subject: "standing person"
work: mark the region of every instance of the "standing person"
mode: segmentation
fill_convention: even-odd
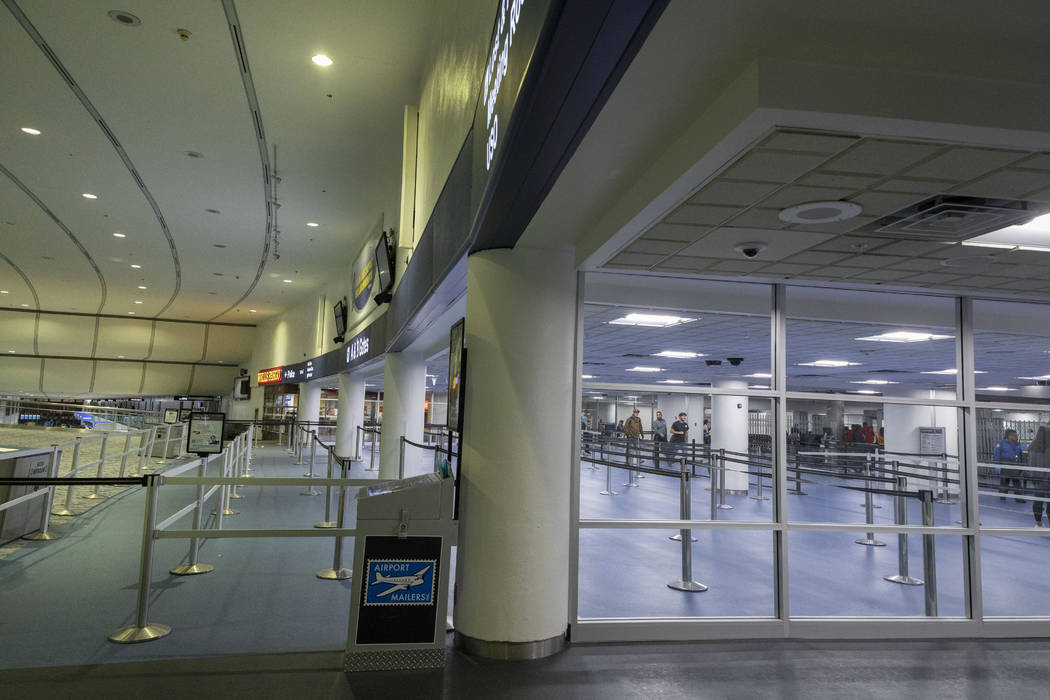
[[[628,443],[628,463],[631,463],[631,455],[634,458],[633,463],[637,465],[638,461],[638,442],[642,437],[643,430],[642,423],[639,416],[639,409],[635,408],[632,413],[632,416],[624,421],[624,432],[626,435]]]
[[[675,454],[680,454],[685,452],[685,445],[687,441],[689,427],[687,421],[687,415],[684,411],[678,414],[678,419],[671,424],[669,441]]]
[[[1006,465],[1019,465],[1022,460],[1022,449],[1018,441],[1018,436],[1016,431],[1012,429],[1007,429],[1004,434],[1004,438],[995,448],[993,454],[994,463]],[[1003,466],[998,468],[1000,472],[1000,487],[999,491],[1001,494],[1008,493],[1011,487],[1023,489],[1023,478],[1019,469],[1012,467]],[[1024,499],[1017,498],[1017,502],[1023,502]],[[1001,495],[1000,500],[1005,501],[1005,497]]]
[[[1050,498],[1050,472],[1037,470],[1045,470],[1050,468],[1050,433],[1046,426],[1040,426],[1034,439],[1029,445],[1028,454],[1028,465],[1032,470],[1027,472],[1032,489],[1032,495],[1037,498]],[[1042,514],[1045,506],[1048,518],[1050,521],[1050,502],[1039,500],[1032,500],[1032,508],[1037,527],[1043,527]]]
[[[656,411],[655,417],[652,423],[652,427],[654,446],[654,465],[656,469],[660,469],[660,454],[663,449],[663,443],[667,443],[667,424],[664,419],[661,411]]]
[[[706,419],[703,424],[703,444],[707,445],[711,445],[711,427],[709,422]]]
[[[861,431],[863,437],[863,441],[868,444],[871,444],[875,442],[875,434],[874,430],[870,424],[866,422],[863,423]]]

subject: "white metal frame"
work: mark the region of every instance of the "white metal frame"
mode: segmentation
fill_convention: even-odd
[[[571,477],[569,615],[571,640],[581,642],[783,638],[837,639],[1015,637],[1050,637],[1050,617],[984,617],[980,554],[982,537],[1050,537],[1050,528],[985,528],[980,526],[977,478],[976,416],[978,409],[1050,410],[1050,405],[976,401],[974,374],[973,297],[956,297],[956,346],[957,386],[955,399],[921,399],[787,391],[787,287],[782,284],[769,285],[772,291],[770,307],[772,377],[768,391],[582,381],[584,273],[579,273],[577,289],[575,356],[575,415],[582,410],[582,389],[713,395],[743,395],[772,402],[775,435],[773,517],[770,522],[687,520],[580,519],[579,431],[574,431]],[[787,431],[790,421],[786,407],[791,399],[830,399],[847,403],[903,404],[959,408],[959,478],[963,509],[961,526],[883,525],[789,522],[787,511]],[[579,530],[648,529],[681,529],[766,531],[773,534],[774,613],[772,617],[653,618],[579,618]],[[791,532],[856,532],[861,525],[868,532],[948,535],[963,537],[965,617],[792,617],[788,568],[788,537]]]

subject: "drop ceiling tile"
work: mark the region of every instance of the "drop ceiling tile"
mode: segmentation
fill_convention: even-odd
[[[698,204],[735,205],[748,206],[764,198],[778,188],[778,184],[749,182],[725,181],[718,179],[707,185],[688,201],[692,204]]]
[[[897,173],[936,153],[940,147],[935,145],[893,141],[867,140],[839,156],[824,167],[828,170],[856,173],[888,175]]]
[[[810,187],[798,185],[792,185],[782,189],[760,203],[763,207],[781,209],[808,202],[838,200],[843,199],[853,194],[855,190],[851,189],[815,187]]]
[[[923,199],[923,195],[909,194],[902,194],[878,192],[865,192],[850,199],[863,207],[865,216],[882,217],[899,211]]]
[[[653,240],[649,239],[639,239],[626,248],[624,252],[633,253],[661,255],[668,255],[676,252],[686,245],[682,242]]]
[[[681,254],[699,257],[714,257],[731,260],[744,257],[734,249],[740,245],[753,242],[762,244],[764,248],[754,260],[767,264],[798,253],[826,240],[829,236],[808,232],[778,231],[744,228],[723,227],[718,229],[681,251]]]
[[[806,133],[802,132],[779,131],[763,142],[762,147],[796,151],[805,151],[826,154],[834,154],[858,141],[858,137]]]
[[[810,224],[798,225],[794,227],[803,230],[828,233],[847,233],[860,228],[877,219],[879,217],[871,216],[858,216],[847,220],[822,224]]]
[[[942,284],[965,278],[954,274],[928,272],[921,274],[913,275],[904,280],[908,283],[933,284]]]
[[[716,259],[693,257],[678,255],[663,263],[658,265],[653,269],[661,271],[675,271],[698,272],[703,270],[718,262]]]
[[[1021,291],[1030,291],[1044,288],[1046,285],[1046,280],[1038,280],[1009,278],[1002,280],[999,284],[989,285],[989,288],[1002,289],[1007,289]]]
[[[882,176],[868,176],[852,174],[816,172],[801,178],[799,184],[811,186],[824,187],[848,190],[866,189],[879,181]]]
[[[754,272],[768,263],[760,262],[745,260],[724,260],[709,268],[710,271],[727,272],[742,272],[740,273]]]
[[[779,209],[762,209],[756,208],[745,211],[727,223],[727,225],[737,227],[746,227],[777,230],[785,228],[790,224],[778,219]]]
[[[932,254],[942,250],[949,246],[941,242],[920,241],[895,241],[879,248],[879,254],[911,256],[916,256]]]
[[[823,276],[839,279],[847,278],[869,271],[863,268],[852,267],[837,265],[832,266],[824,266],[820,268],[819,273]]]
[[[858,279],[878,281],[897,281],[911,274],[910,272],[898,270],[877,269],[871,270],[857,275],[852,279]]]
[[[787,275],[795,275],[804,274],[808,272],[816,271],[818,267],[811,265],[785,263],[774,263],[761,269],[760,274]]]
[[[923,272],[938,268],[939,262],[935,259],[926,258],[924,259],[908,259],[891,266],[893,269],[902,270],[906,270],[916,272]]]
[[[656,240],[688,242],[692,242],[713,229],[709,227],[664,223],[660,223],[655,226],[644,234],[641,239],[650,240]]]
[[[1030,168],[1045,170],[1050,170],[1050,154],[1040,153],[1033,155],[1026,159],[1015,164],[1015,167]]]
[[[815,250],[826,251],[831,251],[847,253],[855,253],[860,250],[869,251],[874,250],[890,242],[888,239],[880,238],[857,236],[839,236],[831,240],[816,246]]]
[[[711,226],[719,224],[742,211],[742,207],[714,206],[699,206],[686,203],[671,215],[665,219],[665,223],[680,224],[703,225]]]
[[[902,262],[907,258],[896,256],[887,256],[879,254],[865,254],[854,255],[842,263],[852,266],[871,268],[878,268],[885,267]]]
[[[931,180],[896,178],[892,178],[872,188],[877,191],[898,192],[925,195],[940,193],[948,191],[954,183],[941,180]]]
[[[848,257],[841,253],[833,252],[821,252],[816,250],[803,252],[786,259],[785,262],[802,264],[823,265],[831,265]]]
[[[665,256],[657,254],[646,254],[626,252],[621,252],[605,264],[610,265],[625,266],[647,268],[661,261]]]
[[[769,151],[753,150],[738,161],[722,175],[726,177],[741,180],[756,180],[766,182],[788,183],[795,180],[820,164],[827,157],[822,155],[796,153],[781,151]]]
[[[1050,172],[1019,170],[1009,170],[1003,170],[971,183],[957,189],[954,193],[993,197],[1020,198],[1030,192],[1050,187]]]
[[[964,182],[979,177],[983,174],[1001,167],[1017,159],[1023,154],[1019,152],[989,149],[967,148],[951,148],[951,149],[908,171],[907,175],[919,178],[936,178]]]

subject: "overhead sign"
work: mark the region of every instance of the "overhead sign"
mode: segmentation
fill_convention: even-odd
[[[374,257],[369,255],[358,261],[358,265],[354,266],[353,287],[353,302],[354,308],[358,311],[362,311],[367,305],[371,298],[371,294],[375,277],[375,270]]]
[[[262,386],[281,383],[283,376],[284,367],[282,366],[261,370],[257,374],[257,384]]]
[[[298,383],[347,371],[368,360],[372,359],[382,352],[382,345],[373,342],[372,334],[383,332],[376,324],[371,324],[342,347],[338,349],[304,362],[282,367],[282,377],[279,381],[286,383]]]

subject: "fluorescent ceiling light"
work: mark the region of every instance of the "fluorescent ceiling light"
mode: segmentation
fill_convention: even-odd
[[[1006,248],[1015,248],[1045,252],[1050,251],[1050,214],[1045,214],[1035,218],[1023,225],[1011,226],[985,234],[963,242],[963,245]]]
[[[1050,380],[1050,374],[1046,374],[1039,376],[1030,376],[1018,377],[1019,379],[1032,380]]]
[[[623,317],[608,322],[608,324],[653,327],[668,327],[690,322],[698,319],[668,315],[632,313]]]
[[[770,389],[769,385],[764,385],[752,384],[754,385],[749,385],[749,387],[747,388],[754,389]]]
[[[873,395],[880,393],[874,390],[856,390],[855,394],[856,393],[860,394]]]
[[[838,360],[818,360],[813,362],[798,363],[799,366],[809,366],[818,367],[833,368],[859,365],[860,363]]]
[[[898,382],[891,381],[887,380],[871,379],[860,381],[851,381],[850,383],[858,384],[873,385],[881,385],[898,384]]]
[[[0,290],[0,294],[7,294],[10,292],[7,290]]]
[[[137,288],[141,290],[145,290],[149,288],[148,287],[143,285],[139,285]]]
[[[675,384],[685,384],[684,380],[676,379],[666,379],[664,380],[660,380],[660,383]]]
[[[82,196],[84,198],[93,200],[98,198],[98,196],[94,194],[88,193],[83,193]]]
[[[679,359],[691,359],[704,356],[704,354],[686,351],[681,351],[666,350],[653,354],[653,356],[665,357]]]
[[[871,336],[854,338],[856,340],[901,343],[909,343],[952,338],[955,336],[949,335],[943,335],[924,332],[902,331],[893,331]]]
[[[120,238],[124,238],[127,236],[123,233],[117,232],[115,232],[112,235],[115,237]]]
[[[1018,389],[1008,387],[996,386],[989,387],[983,387],[976,390],[983,391],[993,391],[998,392],[1015,391]]]
[[[656,367],[636,366],[625,371],[632,372],[654,373],[663,371],[663,369]]]
[[[316,54],[311,59],[316,65],[325,67],[333,64],[332,59],[327,56],[323,54]]]
[[[133,303],[138,304],[143,304],[143,302],[139,300],[137,300]]]
[[[286,283],[292,283],[292,280],[290,279],[284,279],[283,282]]]
[[[141,265],[135,264],[131,264],[130,267],[136,269],[141,269]]]
[[[135,315],[135,313],[134,311],[130,311],[126,313],[129,315]]]
[[[29,307],[29,304],[25,303],[20,304],[21,307]]]
[[[21,130],[23,132],[30,135],[40,135],[41,131],[34,128],[28,127],[22,127]]]
[[[969,247],[977,247],[1003,249],[1012,249],[1016,247],[1014,244],[972,241],[962,241],[961,245]]]
[[[940,375],[957,375],[958,370],[954,368],[949,368],[951,369],[947,369],[936,371],[924,371],[920,372],[921,374]],[[983,374],[987,373],[986,371],[976,370],[975,369],[974,374]]]
[[[743,375],[746,377],[760,379],[768,379],[773,376],[769,373],[751,373],[753,374]]]
[[[249,312],[251,313],[255,313],[258,311],[255,309],[249,309]]]
[[[593,379],[597,376],[596,375],[584,374],[580,376],[583,379]]]
[[[319,225],[319,223],[313,222],[308,222],[307,221],[306,226],[311,227],[318,227]]]

